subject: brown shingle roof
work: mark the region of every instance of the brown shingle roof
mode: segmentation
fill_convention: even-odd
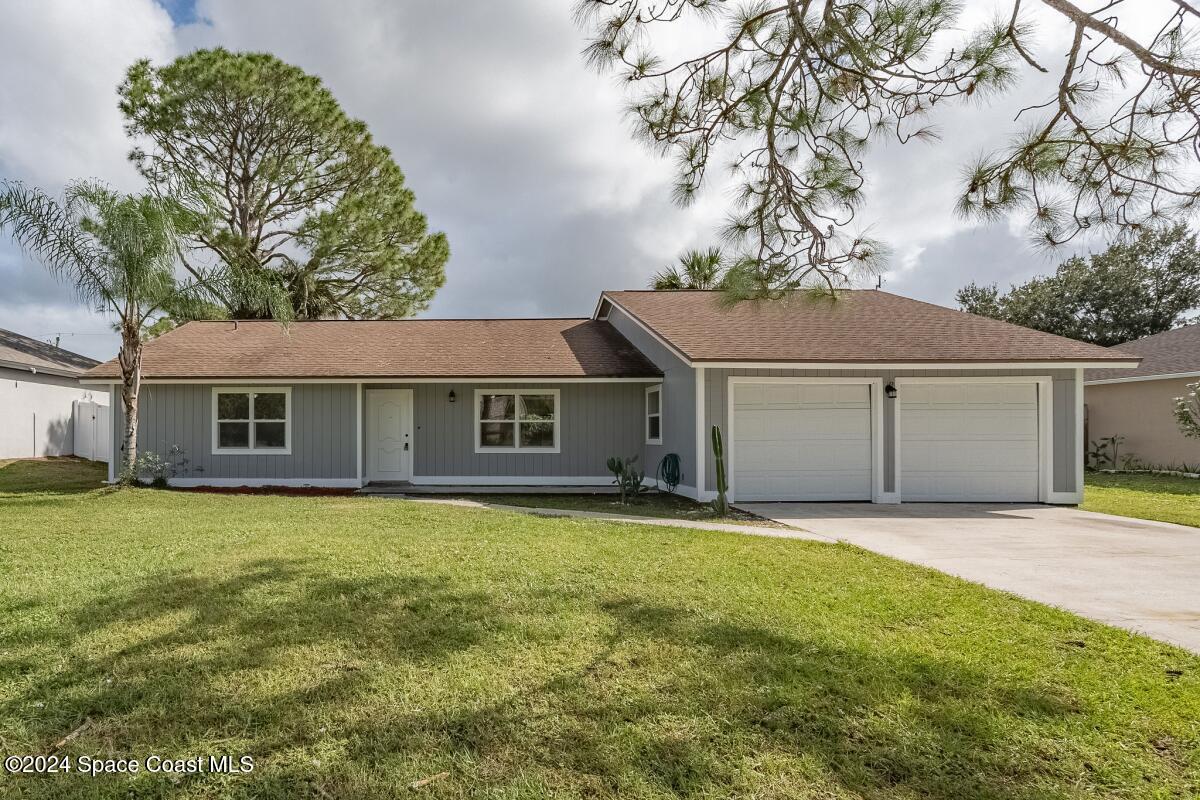
[[[361,378],[486,377],[656,377],[662,373],[608,323],[585,319],[501,319],[483,320],[301,321],[286,327],[270,321],[190,322],[148,343],[143,356],[144,378],[294,378],[317,377]],[[112,378],[120,375],[114,359],[88,372],[87,378]]]
[[[1140,377],[1200,372],[1200,324],[1192,324],[1116,346],[1119,350],[1140,356],[1144,359],[1137,369],[1119,369],[1087,370],[1085,380],[1100,380],[1131,377]]]
[[[0,365],[12,365],[44,372],[74,376],[82,373],[99,362],[79,354],[0,328]]]
[[[779,301],[739,303],[731,308],[721,307],[717,292],[691,291],[606,291],[605,296],[629,311],[692,361],[829,362],[849,363],[898,362],[1086,362],[1131,360],[1124,353],[875,290],[840,291],[837,300],[813,300],[799,293]]]

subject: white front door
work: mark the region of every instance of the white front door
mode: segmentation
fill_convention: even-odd
[[[934,382],[903,384],[900,393],[900,450],[899,481],[902,501],[948,501],[1035,502],[1039,500],[1039,408],[1038,387],[1036,383]]]
[[[413,429],[412,422],[412,391],[405,389],[368,389],[366,393],[366,414],[367,480],[372,481],[406,481],[412,478]]]
[[[870,500],[872,496],[872,407],[869,385],[853,383],[826,384],[774,382],[733,384],[733,490],[737,501],[833,501]]]

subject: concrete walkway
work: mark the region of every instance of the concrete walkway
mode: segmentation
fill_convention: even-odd
[[[820,541],[832,544],[836,539],[823,535],[799,529],[709,522],[608,513],[577,510],[520,506],[481,502],[472,500],[442,498],[427,496],[410,496],[400,493],[373,492],[371,496],[384,498],[401,499],[411,502],[508,511],[542,517],[580,518],[625,523],[728,532],[768,537]]]
[[[821,535],[1007,591],[1200,652],[1200,528],[1093,513],[1067,507],[1036,505],[982,504],[751,503],[737,506],[753,513]]]

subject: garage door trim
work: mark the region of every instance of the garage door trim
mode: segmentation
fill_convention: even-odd
[[[851,384],[867,385],[869,389],[871,428],[871,502],[883,502],[883,454],[884,450],[883,431],[883,377],[780,377],[730,376],[728,380],[726,402],[725,461],[728,485],[727,496],[732,503],[736,500],[735,471],[733,467],[736,444],[735,413],[735,387],[740,384],[813,384],[818,385]],[[703,442],[710,446],[707,431]]]
[[[902,439],[901,425],[902,415],[900,405],[903,401],[904,386],[918,384],[1024,384],[1035,384],[1037,388],[1038,448],[1038,502],[1048,502],[1052,494],[1053,408],[1053,382],[1050,376],[1013,376],[961,377],[898,377],[893,381],[898,390],[893,429],[894,444],[893,449],[895,492],[900,502],[903,502],[903,475],[901,455]]]

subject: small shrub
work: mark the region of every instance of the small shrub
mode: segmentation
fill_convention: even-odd
[[[170,463],[154,452],[144,452],[137,457],[134,469],[135,478],[140,484],[161,488],[168,486],[168,479],[171,469]]]
[[[1125,440],[1125,436],[1116,435],[1091,441],[1091,446],[1087,453],[1087,459],[1086,466],[1091,469],[1115,469],[1119,463],[1119,447]]]
[[[168,488],[170,478],[176,477],[181,471],[188,471],[188,462],[185,449],[177,445],[173,445],[168,452],[168,458],[164,459],[158,453],[149,451],[139,454],[132,468],[123,469],[119,482],[126,485],[141,485],[156,488]]]
[[[1187,437],[1200,438],[1200,382],[1188,384],[1186,394],[1175,399],[1175,416],[1180,429]]]

